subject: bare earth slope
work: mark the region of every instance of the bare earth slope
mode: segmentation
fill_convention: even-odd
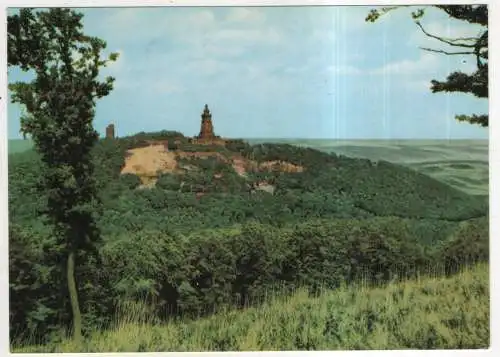
[[[174,173],[181,174],[185,171],[179,167],[178,159],[183,158],[203,158],[214,157],[223,162],[230,162],[234,170],[241,176],[245,176],[248,171],[263,171],[278,170],[284,172],[299,172],[303,171],[303,167],[286,162],[276,161],[271,161],[260,163],[246,159],[236,154],[226,156],[217,152],[198,152],[168,151],[164,145],[158,145],[154,144],[149,146],[128,150],[124,166],[121,172],[123,174],[134,174],[140,177],[143,186],[153,186],[159,174],[164,173]]]

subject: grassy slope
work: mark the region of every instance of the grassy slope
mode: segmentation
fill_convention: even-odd
[[[487,348],[489,344],[489,310],[488,265],[481,264],[448,278],[427,277],[422,279],[375,288],[367,288],[360,285],[326,292],[317,297],[309,297],[306,292],[299,290],[293,296],[273,299],[259,308],[252,308],[242,311],[227,311],[196,321],[178,321],[163,326],[144,321],[140,322],[136,317],[145,315],[138,309],[127,309],[128,313],[114,330],[94,333],[86,342],[76,345],[69,340],[55,346],[17,348],[14,352],[111,352],[249,350],[287,350],[406,349]]]

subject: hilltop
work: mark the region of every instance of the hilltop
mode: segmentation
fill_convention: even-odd
[[[374,162],[366,159],[351,158],[286,144],[268,144],[250,145],[240,140],[235,140],[223,146],[218,145],[192,144],[180,133],[164,131],[156,133],[141,133],[125,138],[101,140],[95,149],[96,173],[103,196],[130,195],[148,196],[148,193],[132,193],[137,188],[155,188],[155,197],[179,196],[185,198],[206,196],[215,199],[234,199],[250,201],[254,203],[256,196],[249,197],[248,192],[262,191],[273,194],[266,200],[280,202],[281,207],[287,206],[290,214],[298,213],[299,205],[312,203],[321,216],[361,217],[380,216],[397,216],[403,218],[433,219],[451,221],[459,221],[487,215],[487,203],[484,198],[468,195],[415,170],[383,161]],[[16,177],[36,176],[36,154],[31,151],[10,156],[10,182],[17,181]]]
[[[373,161],[386,161],[408,167],[445,183],[463,192],[475,195],[488,195],[489,187],[488,140],[347,140],[321,139],[276,139],[244,139],[253,145],[261,143],[281,143],[304,147],[308,147],[325,152],[356,158],[364,158]],[[9,154],[29,150],[32,146],[31,140],[9,140]]]
[[[193,144],[177,132],[161,132],[148,134],[143,133],[118,140],[114,143],[124,151],[125,160],[120,167],[120,173],[138,176],[140,180],[139,186],[152,183],[166,190],[209,194],[231,192],[235,194],[244,193],[250,188],[257,188],[262,184],[272,185],[274,194],[282,200],[292,194],[296,196],[319,191],[350,205],[350,209],[360,214],[379,216],[398,216],[408,218],[429,218],[456,221],[482,216],[486,212],[483,200],[463,193],[412,169],[382,161],[373,161],[329,154],[308,148],[302,148],[287,144],[276,144],[266,143],[252,146],[241,140],[234,140],[222,145]]]

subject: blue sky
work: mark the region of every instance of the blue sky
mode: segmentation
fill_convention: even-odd
[[[93,8],[83,9],[85,32],[107,40],[109,52],[120,52],[120,59],[102,73],[116,76],[115,89],[109,96],[98,101],[94,126],[103,135],[106,124],[115,123],[117,135],[123,136],[141,131],[178,130],[189,136],[198,134],[202,108],[206,102],[212,111],[216,134],[226,137],[261,138],[330,138],[334,139],[449,138],[488,138],[488,129],[456,122],[454,114],[486,113],[489,101],[464,94],[432,94],[429,89],[430,79],[444,79],[449,72],[459,69],[467,73],[474,69],[474,58],[465,56],[446,56],[422,51],[419,46],[444,48],[439,42],[425,37],[409,17],[410,9],[401,9],[385,16],[374,24],[363,21],[372,7],[354,6],[331,6],[327,7],[245,7]],[[428,31],[448,37],[475,35],[481,29],[466,23],[449,19],[437,9],[426,12],[423,23]],[[18,138],[20,109],[17,105],[8,104],[8,138]],[[18,70],[9,70],[9,83],[25,77]]]

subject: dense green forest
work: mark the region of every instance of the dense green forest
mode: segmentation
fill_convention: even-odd
[[[488,201],[483,197],[468,195],[416,171],[395,164],[350,158],[285,144],[261,144],[252,146],[242,141],[233,141],[225,147],[212,147],[189,144],[180,133],[166,132],[144,133],[117,139],[101,139],[93,149],[93,160],[101,204],[94,214],[102,240],[96,247],[97,252],[77,257],[76,271],[85,333],[108,327],[113,319],[117,305],[127,301],[146,301],[153,309],[154,315],[164,321],[181,316],[195,318],[214,312],[224,306],[245,307],[261,303],[270,289],[279,286],[283,292],[306,286],[312,294],[320,288],[336,289],[343,284],[363,280],[375,284],[408,278],[439,265],[446,274],[456,273],[463,265],[488,260]],[[41,343],[58,340],[61,330],[70,327],[71,312],[56,252],[57,248],[44,212],[47,196],[40,190],[43,167],[37,152],[29,151],[9,155],[10,273],[10,316],[11,340],[18,341],[34,338]],[[183,174],[161,173],[154,187],[142,188],[140,178],[132,174],[121,174],[128,150],[149,145],[149,140],[163,140],[182,137],[170,150],[195,151],[218,151],[222,157],[237,155],[256,162],[283,161],[304,167],[303,172],[285,172],[277,170],[257,170],[241,176],[225,161],[215,157],[200,159],[179,158],[180,164],[192,167]],[[274,193],[251,189],[253,183],[263,180],[273,183]]]

